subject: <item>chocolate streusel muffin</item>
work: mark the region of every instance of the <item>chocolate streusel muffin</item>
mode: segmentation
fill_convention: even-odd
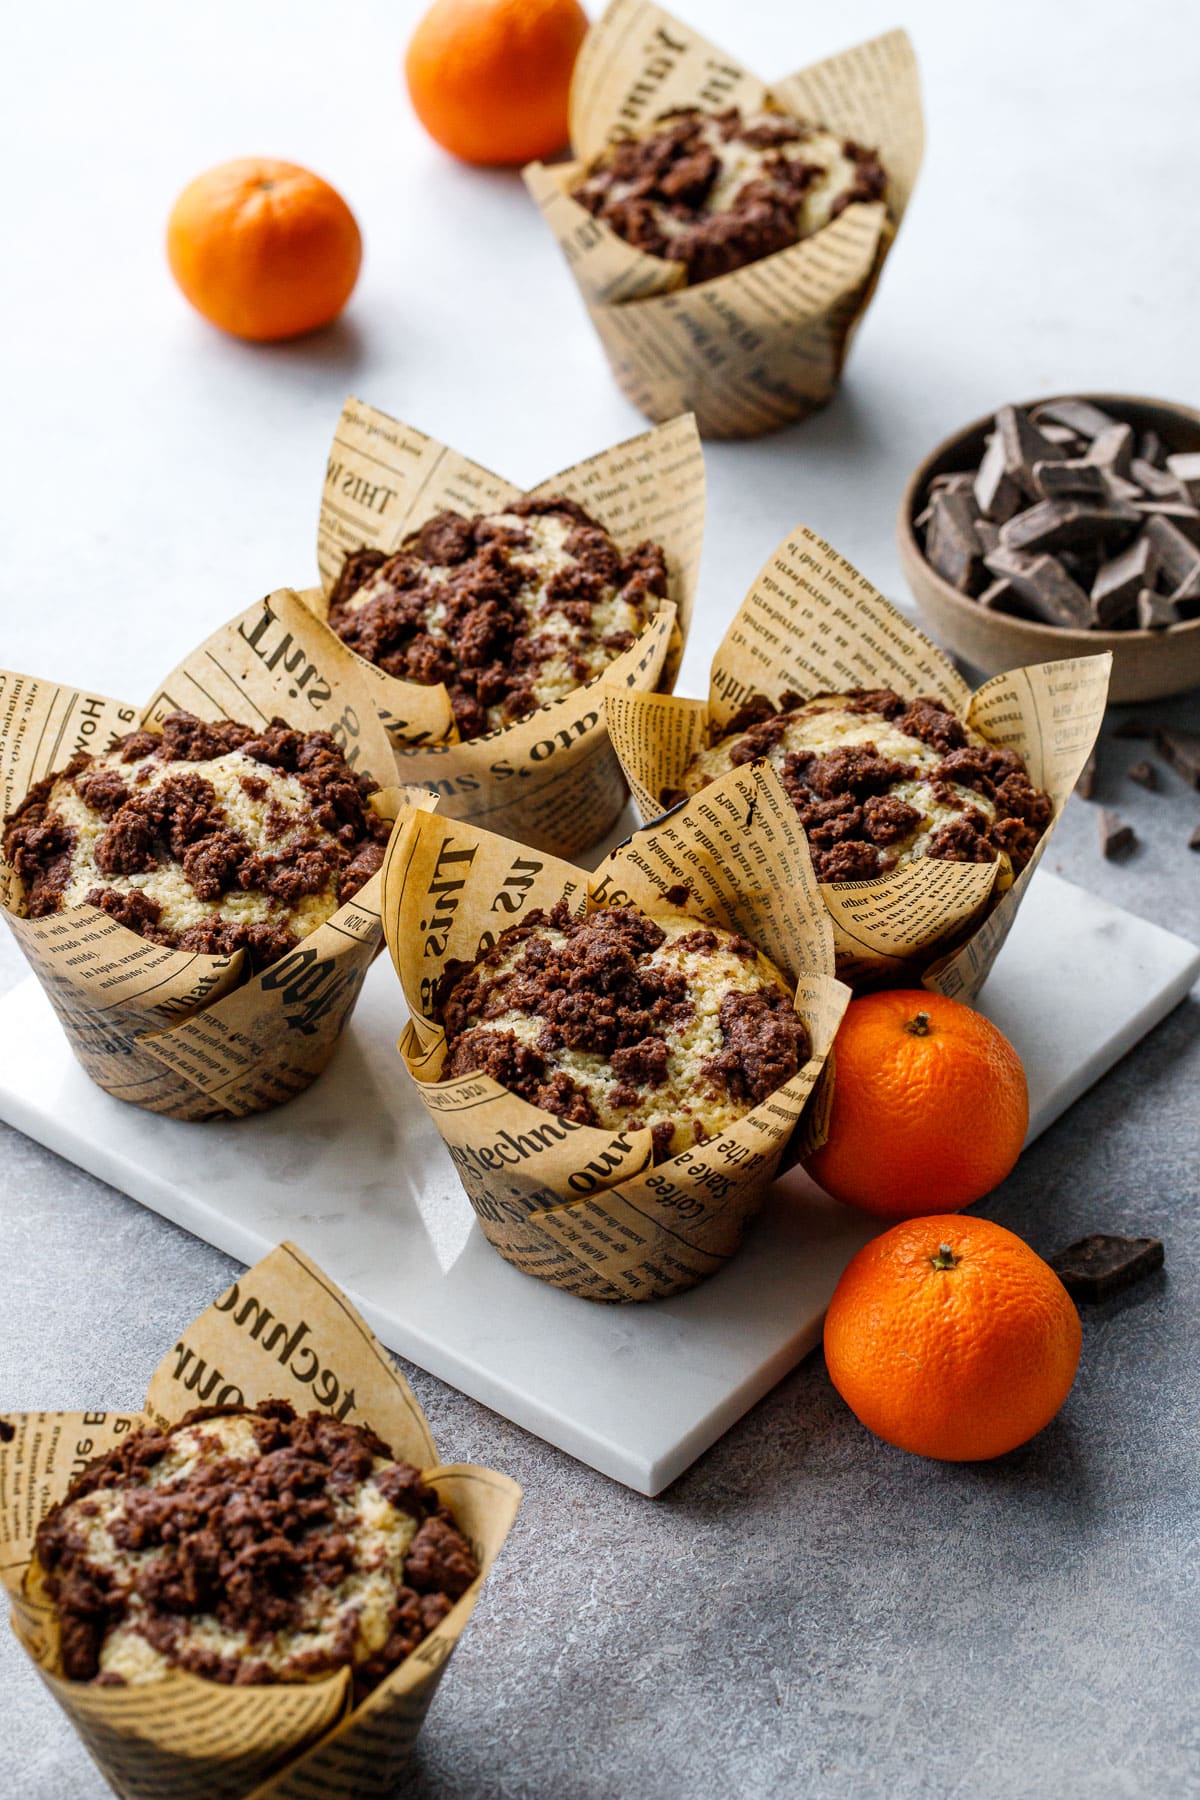
[[[34,919],[80,904],[94,905],[153,943],[209,954],[246,950],[255,969],[270,964],[326,920],[380,868],[390,826],[365,803],[378,784],[354,773],[329,733],[296,731],[277,718],[261,730],[229,721],[211,723],[179,711],[167,717],[160,728],[130,732],[100,755],[78,754],[63,771],[38,783],[4,824],[3,852],[24,888],[19,912]]]
[[[254,1407],[198,1408],[166,1432],[145,1427],[85,1468],[38,1528],[35,1555],[60,1619],[63,1672],[69,1679],[111,1685],[148,1683],[178,1669],[229,1685],[308,1682],[349,1666],[360,1694],[404,1660],[449,1611],[479,1572],[473,1552],[431,1487],[370,1430],[315,1411],[300,1418],[286,1401],[271,1400]]]
[[[366,548],[348,555],[330,597],[329,624],[352,650],[398,679],[447,688],[460,736],[467,739],[515,722],[543,703],[561,698],[594,677],[634,642],[668,591],[665,555],[659,545],[644,540],[626,554],[590,514],[565,496],[516,500],[498,513],[465,517],[453,511],[440,512],[407,537],[393,554]]]
[[[879,200],[885,193],[886,177],[874,151],[778,111],[763,111],[745,116],[735,107],[715,114],[688,107],[661,116],[645,133],[611,143],[589,166],[570,196],[635,248],[685,265],[689,285],[706,281],[793,245],[821,229],[853,202]]]
[[[470,969],[450,971],[440,1010],[448,1041],[443,1078],[483,1072],[533,1104],[570,1121],[616,1131],[651,1129],[656,1163],[723,1131],[795,1074],[810,1055],[809,1037],[782,976],[745,938],[680,915],[648,916],[631,907],[609,906],[573,919],[562,901],[548,914],[538,910],[510,929]]]
[[[1013,750],[994,747],[934,698],[905,701],[891,689],[859,690],[802,701],[789,695],[778,712],[764,702],[752,719],[743,714],[726,737],[693,757],[682,777],[681,794],[691,796],[735,766],[764,758],[775,768],[804,825],[818,879],[828,883],[873,879],[921,856],[958,862],[986,862],[1005,856],[1015,873],[1024,868],[1052,818],[1051,798],[1033,786],[1023,760]],[[667,804],[681,797],[671,792],[662,797]]]

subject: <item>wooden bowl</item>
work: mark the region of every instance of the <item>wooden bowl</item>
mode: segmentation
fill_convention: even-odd
[[[924,619],[935,636],[956,655],[989,675],[1015,667],[1108,650],[1114,655],[1109,700],[1116,703],[1147,701],[1182,692],[1200,684],[1200,617],[1161,630],[1085,631],[1034,622],[986,610],[941,577],[926,560],[913,521],[923,507],[929,482],[936,474],[977,468],[993,418],[990,414],[947,439],[916,468],[905,489],[898,522],[898,538],[901,566]],[[1185,406],[1130,396],[1093,394],[1082,396],[1138,430],[1154,429],[1171,452],[1200,452],[1200,413]],[[1044,403],[1033,399],[1022,410]]]

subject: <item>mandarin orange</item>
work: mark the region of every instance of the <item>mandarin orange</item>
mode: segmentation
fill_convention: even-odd
[[[576,0],[435,0],[415,31],[406,52],[405,71],[412,104],[422,124],[436,142],[462,160],[477,164],[519,164],[554,153],[568,139],[568,104],[572,70],[589,21]]]
[[[238,337],[261,342],[286,339],[318,329],[338,316],[355,286],[361,261],[361,238],[355,218],[342,197],[320,177],[295,164],[268,158],[245,158],[218,165],[196,178],[178,197],[168,222],[167,245],[170,267],[184,295],[209,322]]]
[[[831,1300],[824,1331],[826,1363],[835,1387],[862,1423],[887,1442],[926,1457],[958,1461],[984,1460],[1006,1453],[1040,1431],[1061,1407],[1074,1381],[1082,1338],[1078,1312],[1057,1274],[1016,1235],[989,1220],[936,1214],[896,1225],[865,1246],[848,1265]]]
[[[834,1041],[831,1110],[826,1143],[805,1160],[809,1174],[833,1196],[888,1220],[956,1210],[981,1198],[1006,1177],[1018,1158],[1028,1126],[1028,1094],[1023,1066],[1012,1044],[987,1018],[961,1003],[926,990],[893,990],[852,1000]]]

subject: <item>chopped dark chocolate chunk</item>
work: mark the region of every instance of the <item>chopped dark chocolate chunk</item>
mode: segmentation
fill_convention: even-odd
[[[1145,587],[1153,585],[1158,565],[1157,550],[1148,535],[1143,531],[1124,551],[1100,565],[1091,589],[1091,599],[1097,624],[1108,630],[1131,617],[1137,607],[1139,592]]]
[[[1169,597],[1160,595],[1154,589],[1142,588],[1137,594],[1136,608],[1138,628],[1144,630],[1158,630],[1167,628],[1179,622],[1179,611],[1174,601]]]
[[[1139,785],[1150,791],[1156,791],[1159,785],[1157,772],[1153,764],[1147,760],[1142,760],[1130,766],[1127,772],[1130,779]]]
[[[1091,799],[1095,792],[1098,770],[1098,751],[1094,746],[1089,753],[1075,784],[1075,790],[1083,799]]]
[[[1129,473],[1131,477],[1145,493],[1158,498],[1180,501],[1186,498],[1177,481],[1168,471],[1139,456],[1132,460]]]
[[[1041,501],[1005,523],[1001,530],[1002,543],[1009,549],[1051,552],[1094,541],[1098,537],[1127,535],[1141,523],[1140,515],[1132,508],[1112,502],[1101,505],[1091,505],[1083,501],[1063,499]]]
[[[1042,403],[1034,409],[1032,416],[1039,425],[1044,418],[1066,427],[1083,437],[1094,439],[1117,423],[1114,418],[1090,402],[1076,398],[1063,398]]]
[[[1002,406],[995,414],[995,437],[1001,444],[1005,472],[1030,499],[1037,499],[1037,489],[1033,473],[1034,465],[1039,462],[1051,461],[1061,456],[1061,448],[1048,441],[1029,417],[1014,406]]]
[[[1190,849],[1194,851],[1200,851],[1200,825],[1198,825],[1192,830],[1188,841]]]
[[[967,494],[943,490],[935,494],[931,503],[931,518],[926,540],[926,554],[938,573],[960,591],[968,593],[980,573],[982,547],[974,527],[975,509],[972,498]]]
[[[1116,859],[1131,853],[1137,841],[1136,833],[1130,825],[1122,820],[1116,812],[1109,809],[1101,809],[1100,821],[1101,846],[1103,855],[1108,859]]]
[[[1023,605],[1016,589],[1010,581],[1004,578],[996,578],[978,596],[978,604],[983,608],[1007,614],[1017,614],[1023,610]]]
[[[1188,504],[1175,500],[1153,498],[1149,499],[1139,498],[1130,502],[1133,508],[1147,521],[1153,518],[1167,521],[1194,544],[1200,541],[1200,511]]]
[[[1200,566],[1200,551],[1170,518],[1156,514],[1147,517],[1145,531],[1154,546],[1163,572],[1172,585],[1177,586],[1189,580]]]
[[[1069,1293],[1079,1301],[1099,1301],[1136,1282],[1163,1266],[1164,1248],[1162,1241],[1151,1237],[1129,1237],[1094,1232],[1046,1259]]]
[[[1134,449],[1134,432],[1128,424],[1115,423],[1096,435],[1087,453],[1087,460],[1123,477],[1129,475]]]
[[[1050,624],[1086,629],[1094,622],[1089,596],[1067,573],[1059,561],[1048,555],[1036,555],[1011,549],[1002,544],[985,558],[986,566],[992,573],[1009,581],[1036,617]]]
[[[1088,498],[1095,497],[1102,502],[1108,499],[1109,493],[1104,470],[1096,463],[1089,460],[1063,460],[1037,462],[1033,468],[1034,483],[1039,495],[1047,499],[1070,497]]]
[[[974,479],[973,493],[980,512],[985,518],[998,524],[1002,523],[1019,511],[1024,502],[1024,489],[1009,470],[1006,444],[998,431],[993,433]],[[1034,471],[1054,466],[1040,459],[1034,466]]]
[[[1155,732],[1155,741],[1160,752],[1175,771],[1192,787],[1200,790],[1200,734],[1184,730],[1163,728]]]
[[[1166,468],[1177,483],[1188,501],[1200,507],[1200,453],[1191,452],[1170,455],[1166,456]]]

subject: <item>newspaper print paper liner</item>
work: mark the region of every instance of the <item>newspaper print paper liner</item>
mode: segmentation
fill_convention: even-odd
[[[752,437],[803,417],[827,403],[837,389],[852,333],[865,312],[912,193],[923,152],[923,125],[915,55],[906,33],[896,30],[767,85],[670,14],[644,0],[614,0],[586,36],[571,86],[570,117],[575,163],[527,166],[525,180],[571,269],[623,394],[648,417],[660,420],[690,408],[704,437]],[[693,105],[712,111],[735,105],[746,111],[771,105],[877,149],[888,179],[886,202],[853,203],[834,221],[807,239],[712,280],[687,287],[683,265],[636,250],[569,196],[583,169],[613,138],[639,131],[669,109]]]
[[[393,740],[401,782],[433,790],[445,815],[474,821],[556,855],[573,856],[608,834],[624,806],[628,789],[606,735],[602,681],[644,690],[673,685],[692,610],[703,538],[705,465],[695,423],[683,416],[592,457],[528,490],[534,495],[563,494],[592,512],[626,550],[647,537],[660,544],[667,555],[670,594],[635,642],[599,675],[559,700],[545,703],[513,725],[461,742],[445,688],[398,680],[350,651]],[[329,597],[347,552],[365,545],[390,551],[430,516],[447,507],[469,514],[499,510],[524,491],[412,428],[352,398],[339,420],[328,463],[317,537],[321,586],[301,596],[323,624],[328,619]]]
[[[16,1436],[0,1446],[0,1575],[9,1594],[15,1634],[113,1789],[127,1800],[326,1800],[389,1794],[405,1764],[434,1692],[516,1514],[521,1489],[496,1471],[465,1465],[440,1466],[427,1423],[410,1388],[346,1297],[293,1244],[283,1243],[257,1264],[183,1332],[151,1379],[143,1411],[7,1415]],[[399,1457],[419,1467],[473,1545],[482,1573],[441,1624],[355,1709],[347,1670],[310,1685],[231,1687],[177,1671],[156,1683],[118,1689],[68,1681],[60,1672],[56,1615],[32,1559],[37,1525],[85,1464],[146,1423],[162,1429],[199,1404],[255,1404],[270,1397],[288,1399],[302,1415],[316,1407],[375,1430]]]
[[[737,770],[659,825],[637,832],[592,874],[435,813],[407,811],[393,836],[383,873],[383,930],[411,1011],[399,1050],[448,1149],[484,1234],[502,1256],[525,1272],[590,1300],[630,1303],[683,1291],[715,1272],[734,1252],[780,1160],[820,1073],[850,992],[833,978],[832,932],[820,898],[803,832],[774,772],[761,766]],[[813,1048],[805,1067],[720,1135],[653,1167],[649,1129],[620,1134],[560,1120],[480,1074],[442,1080],[446,1039],[432,1015],[436,985],[449,962],[474,960],[500,933],[536,908],[549,909],[563,898],[576,916],[597,905],[631,902],[648,913],[684,911],[700,922],[740,931],[795,983],[795,1008],[808,1026]]]
[[[1063,807],[1095,741],[1104,713],[1112,657],[1107,653],[1018,669],[995,677],[973,694],[948,658],[828,544],[806,527],[797,527],[768,559],[735,616],[713,659],[708,702],[665,696],[609,693],[609,731],[644,819],[661,815],[663,791],[677,789],[692,754],[725,733],[732,718],[757,694],[777,705],[787,692],[808,696],[857,688],[893,687],[906,698],[933,695],[993,744],[1020,753],[1035,785],[1049,792],[1055,812],[1029,863],[1014,882],[1004,863],[962,864],[923,858],[871,881],[820,885],[834,928],[838,974],[858,987],[920,981],[964,1001],[974,998],[994,962]]]
[[[138,1107],[186,1120],[242,1116],[276,1106],[304,1090],[326,1067],[381,941],[378,874],[287,955],[248,977],[244,952],[213,956],[154,945],[94,907],[71,907],[37,920],[18,916],[22,883],[0,862],[0,898],[11,929],[53,1005],[76,1056],[89,1076],[107,1092]],[[228,719],[264,726],[276,714],[300,730],[330,730],[356,771],[369,773],[383,786],[371,804],[390,821],[407,796],[396,788],[392,750],[352,656],[288,590],[280,590],[232,619],[186,657],[142,708],[31,677],[0,670],[0,816],[7,816],[39,780],[63,768],[76,750],[103,751],[117,736],[183,708],[209,721]]]

